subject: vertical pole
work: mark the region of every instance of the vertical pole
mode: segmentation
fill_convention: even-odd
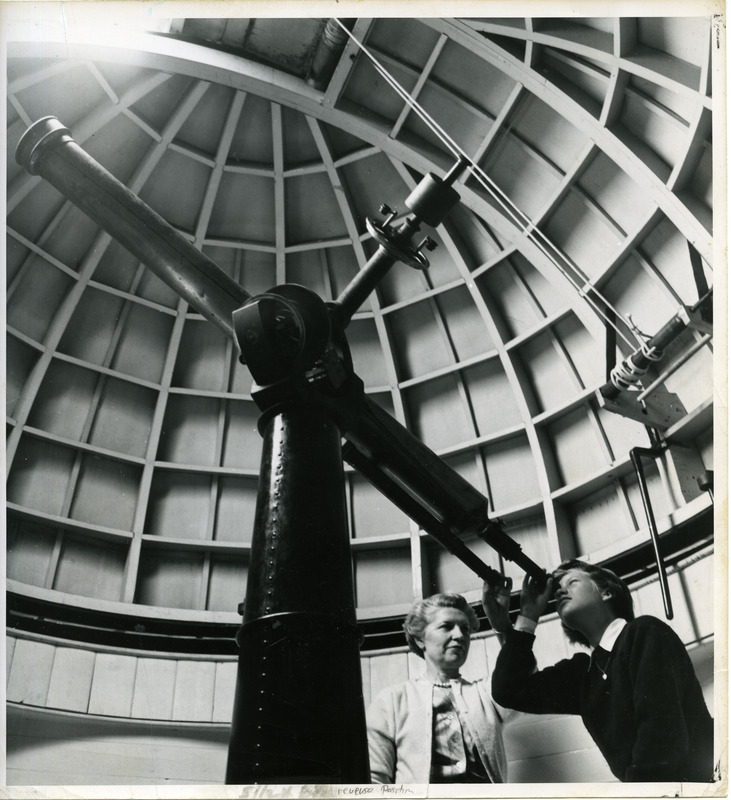
[[[306,783],[366,783],[370,781],[359,650],[360,639],[356,625],[351,561],[347,530],[340,430],[320,411],[302,406],[277,412],[265,422],[261,472],[242,627],[238,633],[239,661],[226,780],[227,784]]]

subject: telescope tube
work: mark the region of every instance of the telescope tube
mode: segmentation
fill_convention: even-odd
[[[31,174],[41,176],[77,206],[172,288],[191,305],[235,341],[231,316],[250,296],[242,287],[90,156],[74,141],[68,129],[56,117],[48,116],[33,123],[20,139],[15,156],[17,162]]]

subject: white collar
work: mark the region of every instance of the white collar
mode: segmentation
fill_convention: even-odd
[[[606,651],[611,652],[617,639],[624,628],[627,624],[627,620],[623,618],[615,618],[607,627],[604,632],[599,643],[599,646]]]

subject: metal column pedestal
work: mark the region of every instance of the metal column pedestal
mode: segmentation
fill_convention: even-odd
[[[356,626],[339,429],[323,412],[302,407],[274,414],[265,424],[261,473],[242,627],[237,637],[240,653],[226,780],[228,784],[286,783],[366,783],[370,782],[360,668],[359,635]]]

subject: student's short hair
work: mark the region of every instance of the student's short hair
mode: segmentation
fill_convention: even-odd
[[[552,574],[557,586],[563,576],[571,569],[586,572],[600,591],[611,593],[610,605],[617,617],[630,621],[634,618],[633,600],[627,584],[612,571],[580,560],[576,559],[563,562]],[[569,627],[562,621],[562,628],[569,641],[588,647],[591,645],[583,634]]]
[[[471,634],[480,629],[476,613],[469,605],[463,596],[455,593],[439,593],[415,602],[407,615],[403,624],[403,628],[409,648],[414,653],[424,659],[424,651],[418,646],[417,641],[422,641],[425,629],[430,621],[432,613],[439,608],[454,608],[464,613],[468,620]]]

